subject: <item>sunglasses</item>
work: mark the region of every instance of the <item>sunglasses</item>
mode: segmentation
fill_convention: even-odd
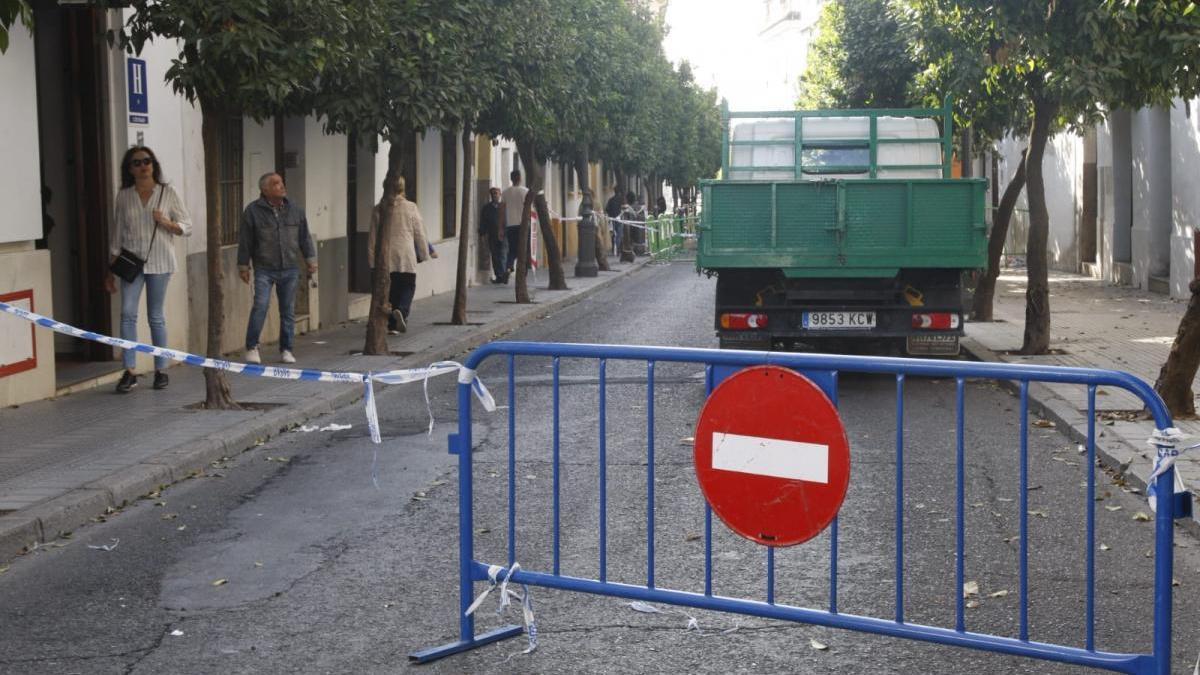
[[[133,167],[139,167],[145,165],[149,166],[153,165],[154,161],[152,158],[148,158],[140,159],[136,158],[130,160],[130,165]]]

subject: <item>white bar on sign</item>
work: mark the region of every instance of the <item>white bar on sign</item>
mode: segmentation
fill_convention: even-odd
[[[717,432],[713,432],[712,469],[828,484],[829,480],[829,447],[825,445]]]

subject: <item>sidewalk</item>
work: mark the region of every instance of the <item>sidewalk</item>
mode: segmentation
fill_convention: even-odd
[[[171,386],[165,391],[152,391],[148,376],[129,395],[116,395],[110,386],[0,410],[0,564],[36,544],[49,542],[91,520],[159,488],[187,478],[222,457],[234,455],[301,422],[361,400],[364,392],[362,385],[344,385],[228,375],[237,401],[263,404],[244,411],[207,411],[194,406],[204,398],[203,372],[198,368],[178,366],[170,368]],[[453,357],[580,299],[644,266],[650,257],[627,265],[609,259],[613,270],[594,278],[566,278],[570,291],[545,291],[545,271],[529,283],[535,305],[515,304],[513,285],[481,285],[469,289],[468,326],[448,326],[454,292],[415,300],[407,334],[388,339],[393,356],[361,356],[366,324],[359,320],[296,337],[297,368],[364,372],[416,367]],[[275,345],[264,345],[263,358],[268,364],[278,356]]]
[[[1053,354],[1029,357],[1010,353],[1021,348],[1025,310],[1025,269],[1007,269],[998,280],[994,308],[995,323],[967,323],[963,349],[979,360],[1110,369],[1128,372],[1152,385],[1168,354],[1187,302],[1145,291],[1110,286],[1097,279],[1055,271],[1050,272],[1051,346]],[[1132,414],[1142,407],[1136,397],[1119,390],[1101,388],[1097,393],[1097,454],[1106,468],[1116,471],[1125,466],[1126,485],[1144,491],[1155,452],[1146,442],[1154,428],[1152,421],[1138,419]],[[1035,384],[1030,386],[1031,406],[1079,443],[1087,442],[1087,388],[1077,385]],[[1189,489],[1200,489],[1200,452],[1192,451],[1180,457],[1176,465]],[[1176,420],[1174,424],[1190,436],[1200,437],[1200,421]],[[1194,533],[1200,530],[1195,514],[1188,524]]]

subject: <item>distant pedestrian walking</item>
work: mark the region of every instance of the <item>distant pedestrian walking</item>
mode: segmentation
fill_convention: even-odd
[[[304,210],[298,205],[288,200],[285,182],[278,173],[270,172],[259,178],[260,197],[245,208],[240,223],[238,252],[237,256],[240,278],[250,284],[252,268],[254,297],[245,340],[245,360],[250,363],[262,363],[258,346],[262,329],[266,321],[272,287],[276,290],[280,316],[280,361],[294,364],[295,296],[300,277],[300,266],[302,258],[310,275],[317,271],[317,255]]]
[[[389,273],[389,294],[388,299],[391,309],[388,320],[388,333],[394,335],[407,330],[407,323],[415,293],[417,265],[431,257],[437,258],[437,253],[425,237],[424,224],[416,204],[406,199],[405,194],[406,183],[404,177],[397,175],[392,190],[394,196],[391,211],[391,218],[384,230],[387,237],[383,272]],[[376,258],[376,242],[378,229],[385,224],[383,220],[386,203],[382,200],[373,210],[368,242],[368,264],[374,269]]]
[[[505,266],[507,274],[511,274],[514,269],[515,262],[519,255],[520,235],[519,235],[525,199],[529,189],[521,185],[521,172],[515,169],[510,175],[512,184],[502,192],[502,200],[506,223],[505,234],[508,247]]]
[[[132,280],[121,279],[120,284],[122,304],[120,334],[124,340],[137,341],[137,315],[143,286],[147,297],[147,314],[153,345],[167,348],[168,338],[164,308],[167,285],[176,265],[174,246],[176,236],[189,236],[191,232],[190,216],[178,193],[162,179],[161,167],[153,152],[145,146],[136,146],[126,151],[121,163],[121,187],[114,202],[114,226],[111,232],[109,251],[113,261],[124,252],[131,253],[145,262],[140,271]],[[127,393],[138,384],[135,373],[136,353],[126,349],[123,354],[124,372],[116,387],[118,393]],[[169,384],[165,371],[167,358],[155,356],[153,389],[165,389]],[[116,278],[111,270],[105,278],[105,288],[110,294],[117,291]]]
[[[508,283],[508,276],[505,257],[506,249],[506,215],[502,203],[501,191],[497,186],[489,189],[489,201],[483,206],[480,219],[479,232],[489,250],[494,275],[493,283],[504,284]]]
[[[618,193],[618,188],[615,184],[610,187],[612,193],[611,197],[607,200],[605,207],[605,214],[610,219],[616,219],[620,217],[622,210],[622,201]],[[621,247],[623,229],[620,223],[610,222],[610,228],[612,232],[613,248],[614,253],[620,255]]]

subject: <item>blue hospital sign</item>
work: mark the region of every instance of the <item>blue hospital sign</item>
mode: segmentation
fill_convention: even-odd
[[[148,107],[148,98],[146,89],[147,77],[146,63],[143,59],[127,58],[127,80],[129,123],[134,124],[149,124]]]

